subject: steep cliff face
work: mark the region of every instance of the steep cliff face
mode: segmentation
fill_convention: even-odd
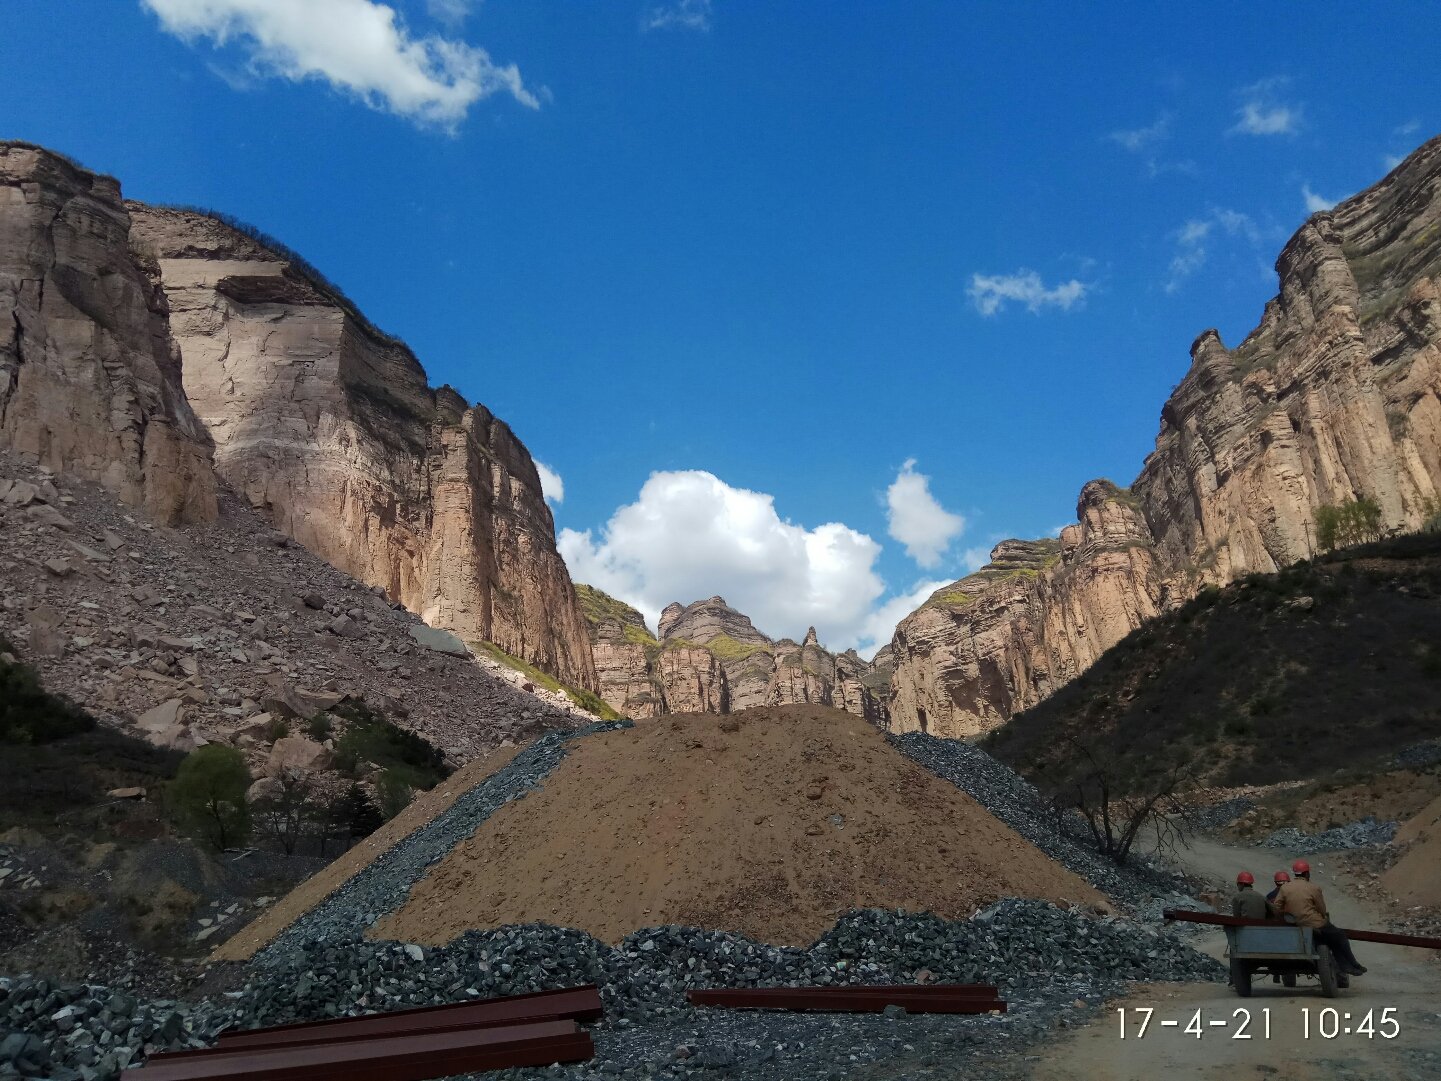
[[[683,606],[675,602],[662,611],[658,624],[659,638],[651,635],[638,611],[592,587],[580,584],[577,588],[591,632],[602,696],[618,712],[634,717],[696,712],[727,713],[760,706],[801,703],[833,705],[880,725],[884,719],[883,700],[876,695],[877,678],[871,667],[852,650],[835,656],[822,647],[812,627],[801,644],[788,639],[773,641],[719,596]],[[888,669],[879,678],[883,685]]]
[[[1164,406],[1156,447],[1129,490],[1093,481],[1082,490],[1076,523],[1063,530],[1058,542],[1004,542],[983,570],[939,591],[896,628],[890,726],[964,738],[989,730],[1067,683],[1135,627],[1192,596],[1205,583],[1226,583],[1246,572],[1273,571],[1315,553],[1314,510],[1365,496],[1380,505],[1386,529],[1413,528],[1437,511],[1441,471],[1441,138],[1421,147],[1378,185],[1309,220],[1286,245],[1277,262],[1281,293],[1267,304],[1260,325],[1233,351],[1209,330],[1191,346],[1191,368]]]
[[[165,297],[158,286],[156,266],[131,249],[131,222],[116,180],[89,172],[48,151],[23,144],[0,142],[0,444],[38,459],[53,470],[100,482],[166,524],[213,520],[217,511],[209,441],[181,388],[180,358],[168,329]]]
[[[204,214],[130,203],[135,243],[156,261],[184,364],[184,391],[213,438],[219,474],[281,530],[341,569],[385,592],[430,622],[470,640],[485,639],[581,688],[597,688],[585,622],[564,565],[555,549],[553,522],[530,454],[503,422],[447,387],[431,390],[420,363],[403,343],[379,332],[337,291],[293,256]]]

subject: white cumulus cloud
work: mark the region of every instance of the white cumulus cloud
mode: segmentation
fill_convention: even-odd
[[[526,88],[516,65],[498,66],[484,49],[440,36],[412,37],[393,8],[373,0],[140,0],[159,18],[164,30],[188,42],[208,37],[217,47],[234,41],[246,51],[252,71],[296,81],[315,78],[363,100],[366,104],[421,123],[454,128],[476,101],[503,92],[529,108],[540,108],[536,95]],[[457,11],[457,4],[441,2],[440,10]]]
[[[973,274],[968,294],[982,316],[991,316],[1000,312],[1008,302],[1023,304],[1032,314],[1039,314],[1044,308],[1053,307],[1066,311],[1082,302],[1090,286],[1075,279],[1047,288],[1037,272],[1023,268],[1014,274],[998,275]]]
[[[534,460],[534,464],[537,470],[541,483],[543,496],[547,500],[557,504],[564,503],[564,484],[563,479],[558,472],[539,460]]]
[[[1243,101],[1237,112],[1237,122],[1229,131],[1235,133],[1263,136],[1289,134],[1299,130],[1303,114],[1299,106],[1279,101],[1278,94],[1290,83],[1288,78],[1274,77],[1262,80],[1239,91]]]
[[[888,530],[890,536],[903,544],[909,556],[921,567],[929,569],[938,566],[952,541],[965,530],[965,520],[963,516],[945,510],[930,491],[928,476],[915,471],[916,460],[912,458],[905,461],[892,484],[887,488]]]
[[[671,3],[654,6],[647,11],[642,21],[642,28],[646,30],[669,29],[682,29],[700,31],[707,31],[711,28],[712,10],[711,0],[676,0]]]
[[[771,495],[734,487],[706,471],[652,472],[634,502],[618,508],[599,532],[562,529],[557,544],[574,580],[594,585],[638,608],[653,628],[663,607],[674,600],[684,603],[719,594],[771,636],[799,638],[813,624],[829,649],[862,645],[875,629],[874,607],[886,589],[874,566],[882,547],[870,537],[836,521],[808,528],[780,517]]]

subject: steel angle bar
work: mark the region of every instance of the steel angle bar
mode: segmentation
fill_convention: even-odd
[[[136,1081],[354,1081],[418,1081],[483,1070],[589,1060],[595,1052],[591,1038],[573,1021],[551,1021],[514,1026],[465,1029],[257,1049],[244,1048],[202,1057],[156,1055],[140,1070],[126,1075]]]
[[[595,1020],[602,1016],[603,1010],[598,989],[593,984],[569,989],[433,1007],[373,1014],[316,1022],[307,1022],[249,1030],[228,1030],[220,1035],[218,1049],[250,1048],[324,1042],[398,1034],[409,1034],[467,1027],[481,1027],[547,1020]]]
[[[1281,920],[1259,920],[1213,913],[1169,909],[1163,911],[1163,919],[1222,926],[1268,926],[1285,925]],[[1441,938],[1342,928],[1342,932],[1352,940],[1421,948],[1441,950]]]
[[[807,989],[793,989],[781,994],[753,994],[722,991],[693,991],[688,993],[689,1001],[698,1006],[851,1012],[881,1012],[888,1006],[896,1005],[915,1013],[975,1014],[1006,1011],[1006,1003],[998,998],[972,995],[916,995],[888,992],[874,992],[841,994],[825,991],[817,992]]]

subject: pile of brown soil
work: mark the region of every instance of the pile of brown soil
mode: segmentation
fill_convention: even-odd
[[[859,717],[827,708],[792,706],[751,710],[728,716],[665,716],[579,741],[539,789],[497,812],[414,887],[405,906],[373,926],[371,937],[442,945],[466,930],[537,921],[578,928],[613,944],[640,927],[672,924],[727,930],[776,944],[809,945],[851,907],[889,907],[962,919],[1003,895],[1106,906],[1102,895],[1009,829],[966,795],[905,757]]]
[[[1441,797],[1439,797],[1399,829],[1393,843],[1398,847],[1404,847],[1404,855],[1381,877],[1384,887],[1405,907],[1441,907]]]

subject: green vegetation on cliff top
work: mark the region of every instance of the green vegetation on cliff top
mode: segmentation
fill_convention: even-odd
[[[522,674],[535,685],[554,692],[564,693],[572,702],[604,720],[620,720],[620,715],[595,693],[565,684],[552,675],[519,658],[508,653],[492,642],[481,640],[467,643],[474,649],[482,650],[493,659]]]

